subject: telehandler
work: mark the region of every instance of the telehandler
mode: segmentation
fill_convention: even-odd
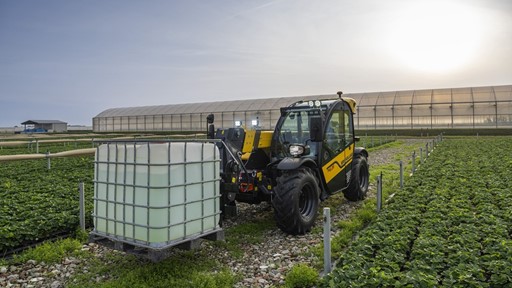
[[[354,135],[355,100],[347,97],[342,97],[342,93],[338,92],[338,98],[312,101],[300,101],[280,109],[281,114],[274,131],[248,130],[241,128],[219,129],[215,131],[213,114],[208,115],[208,139],[223,139],[224,145],[218,145],[221,153],[221,206],[224,217],[236,214],[236,201],[257,204],[265,200],[272,204],[277,225],[284,232],[295,235],[309,232],[315,221],[318,212],[319,202],[338,192],[343,192],[346,199],[356,201],[364,199],[368,191],[369,179],[368,153],[364,148],[355,146],[355,142],[360,139]]]

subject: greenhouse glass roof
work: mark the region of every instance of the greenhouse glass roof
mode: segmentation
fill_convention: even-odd
[[[472,87],[462,88],[415,90],[344,94],[343,96],[354,98],[356,100],[358,107],[397,106],[406,106],[441,104],[468,103],[512,101],[512,85],[505,85],[501,86]],[[303,96],[257,99],[181,104],[171,104],[167,105],[115,108],[108,109],[98,114],[95,118],[131,116],[178,114],[195,114],[204,113],[227,112],[273,110],[283,107],[300,100],[327,99],[337,98],[336,94],[326,95]]]

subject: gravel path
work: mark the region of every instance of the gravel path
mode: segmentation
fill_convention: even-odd
[[[208,241],[203,241],[201,249],[228,267],[235,273],[242,275],[242,280],[234,287],[270,287],[283,284],[286,273],[297,263],[305,263],[311,265],[319,260],[310,252],[310,248],[321,243],[323,239],[322,231],[298,236],[287,235],[276,227],[266,231],[263,237],[264,241],[257,244],[248,244],[243,245],[244,256],[239,258],[232,258],[227,251],[222,249]],[[66,282],[70,280],[75,273],[83,273],[88,270],[86,260],[70,257],[65,259],[59,264],[49,265],[31,260],[23,264],[5,267],[0,267],[0,287],[49,287],[53,288],[64,287]],[[273,217],[272,209],[268,203],[263,203],[259,205],[251,205],[239,203],[239,215],[234,219],[225,221],[225,228],[244,223],[248,223],[257,217]],[[396,146],[371,152],[369,159],[370,165],[380,165],[395,162],[394,155],[400,151]],[[332,224],[347,218],[362,204],[358,202],[348,202],[344,198],[331,215]],[[91,252],[97,257],[102,258],[106,251],[112,251],[107,248],[93,243],[84,245],[82,249]],[[321,226],[323,219],[320,211],[315,226]],[[374,187],[371,183],[368,197],[375,197]],[[331,235],[336,235],[339,231],[336,225],[332,225]],[[421,140],[404,140],[405,145],[409,145]],[[99,277],[95,280],[99,282],[105,280]],[[329,204],[329,199],[321,205]]]

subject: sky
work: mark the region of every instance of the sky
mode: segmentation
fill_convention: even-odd
[[[347,93],[504,85],[512,85],[512,0],[287,0],[264,1],[252,0],[153,0],[149,1],[119,0],[0,0],[0,127],[11,127],[27,120],[60,120],[75,125],[92,125],[92,118],[107,108],[328,94],[341,90]]]

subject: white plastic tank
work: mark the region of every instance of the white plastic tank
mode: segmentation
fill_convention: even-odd
[[[148,142],[113,142],[98,146],[96,155],[95,172],[95,192],[93,218],[95,227],[93,233],[99,235],[145,247],[162,248],[219,229],[220,209],[220,161],[218,149],[214,143],[204,142],[164,142],[160,143]]]

